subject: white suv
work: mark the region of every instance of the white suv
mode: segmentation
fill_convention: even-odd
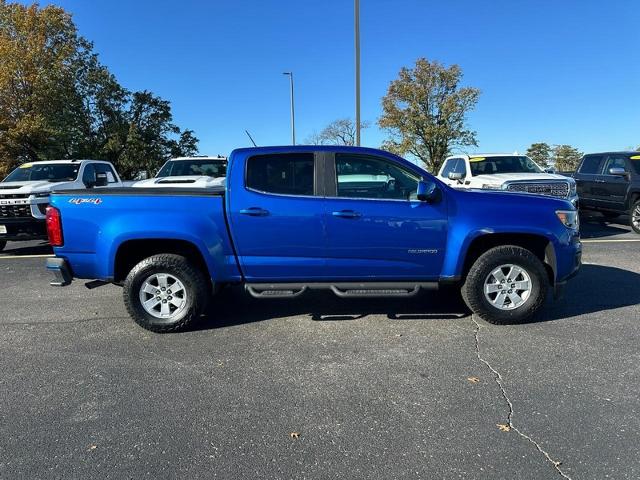
[[[446,158],[437,176],[443,181],[454,188],[466,188],[500,190],[541,195],[567,199],[577,206],[576,182],[572,178],[557,174],[547,172],[525,155],[513,154],[477,154],[473,155],[457,155]]]
[[[97,187],[122,187],[122,183],[111,163],[98,160],[54,160],[26,163],[13,170],[0,184],[0,252],[5,246],[7,241],[46,239],[45,215],[50,193],[55,190],[66,190],[87,189]]]

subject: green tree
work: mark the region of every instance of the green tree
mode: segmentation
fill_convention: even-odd
[[[306,143],[314,145],[343,145],[352,146],[356,144],[356,129],[355,122],[349,118],[342,118],[334,121],[328,125],[319,133],[314,133],[306,139]],[[361,122],[361,129],[365,129],[369,127],[369,122]]]
[[[556,145],[553,149],[553,158],[555,162],[556,169],[559,171],[575,171],[584,153],[569,145]]]
[[[438,62],[432,62],[420,57],[413,68],[402,68],[397,79],[391,82],[387,93],[382,100],[383,113],[377,124],[390,134],[390,138],[383,144],[383,148],[398,154],[411,154],[425,163],[429,171],[436,172],[448,154],[455,148],[477,146],[476,133],[466,127],[466,115],[476,106],[480,93],[479,89],[460,86],[462,71],[458,65],[453,65],[447,68]]]
[[[170,156],[195,154],[198,141],[191,130],[181,131],[173,122],[170,103],[146,91],[132,93],[120,85],[112,74],[100,63],[91,43],[80,36],[69,14],[55,5],[41,8],[37,5],[25,6],[0,0],[0,178],[21,161],[61,158],[95,158],[108,160],[115,164],[125,178],[140,171],[154,171]]]
[[[527,155],[539,165],[544,168],[549,166],[552,159],[552,147],[546,143],[542,142],[538,143],[533,143],[527,150]]]

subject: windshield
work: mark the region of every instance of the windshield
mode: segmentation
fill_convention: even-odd
[[[167,162],[161,169],[156,176],[159,177],[182,176],[208,176],[216,178],[226,176],[227,159],[190,159],[188,160],[176,160]]]
[[[80,163],[44,164],[34,164],[28,163],[22,165],[9,174],[2,182],[46,181],[53,182],[70,181],[74,181],[77,177],[80,166]]]
[[[488,174],[513,173],[543,173],[543,170],[529,158],[525,156],[497,156],[495,157],[470,157],[470,161],[471,171],[473,176]]]

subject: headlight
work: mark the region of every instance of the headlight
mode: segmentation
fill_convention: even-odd
[[[558,218],[567,228],[574,229],[579,229],[579,219],[577,210],[560,210],[555,212]]]
[[[482,187],[482,189],[501,190],[502,189],[502,185],[498,184],[483,184]]]
[[[569,197],[570,196],[575,196],[577,193],[577,187],[575,182],[571,182],[570,185]]]

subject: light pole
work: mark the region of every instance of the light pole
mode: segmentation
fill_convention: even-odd
[[[295,120],[294,97],[294,89],[293,72],[283,72],[283,75],[289,76],[290,82],[290,98],[291,120],[291,129],[292,145],[296,145],[295,136]]]
[[[355,23],[354,27],[355,35],[355,111],[356,145],[360,147],[361,141],[361,130],[360,107],[360,17],[360,0],[354,0],[354,11]]]

